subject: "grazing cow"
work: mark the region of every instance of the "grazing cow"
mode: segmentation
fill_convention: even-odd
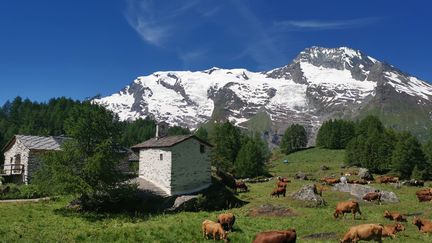
[[[373,201],[377,201],[379,204],[381,201],[381,194],[378,192],[370,192],[366,194],[365,194],[362,199],[370,202]]]
[[[245,192],[249,190],[248,189],[247,185],[243,182],[236,182],[235,189],[236,193],[238,189],[241,191]]]
[[[327,177],[325,178],[321,178],[320,181],[321,181],[328,185],[332,185],[336,184],[340,182],[340,179]]]
[[[322,192],[328,190],[328,187],[327,187],[323,185],[318,184],[314,184],[315,186],[315,193],[320,194],[318,195],[322,196]]]
[[[417,195],[417,199],[418,197],[419,202],[427,202],[432,200],[432,195]]]
[[[220,214],[217,218],[217,222],[221,224],[224,229],[228,231],[232,231],[233,226],[235,222],[235,216],[231,213],[222,213],[224,214]]]
[[[287,183],[279,181],[276,183],[276,184],[278,188],[286,188],[287,184]]]
[[[400,232],[405,230],[405,227],[400,223],[394,223],[396,224],[386,225],[385,224],[382,234],[383,237],[390,237],[394,238],[396,237],[396,233]]]
[[[376,178],[376,180],[377,182],[382,184],[385,183],[396,183],[400,180],[399,179],[398,177],[390,176],[380,176]]]
[[[218,236],[220,240],[228,241],[227,240],[227,234],[223,229],[221,224],[219,223],[214,222],[210,220],[204,220],[202,224],[202,228],[203,236],[205,239],[209,239],[208,236],[208,235],[212,235],[213,239],[216,240]]]
[[[432,189],[430,188],[425,188],[427,189],[422,189],[417,191],[416,193],[417,199],[418,197],[419,202],[431,201],[432,197]]]
[[[382,233],[384,228],[383,225],[379,224],[363,224],[359,225],[350,227],[348,231],[346,232],[344,236],[340,241],[342,243],[355,243],[361,240],[363,240],[367,241],[374,240],[378,242],[382,242]]]
[[[347,180],[348,184],[358,184],[365,185],[369,183],[365,180],[363,179],[362,179],[358,180],[348,180],[348,182]]]
[[[284,182],[288,183],[291,182],[288,178],[282,177],[278,177],[278,179],[280,182]]]
[[[416,217],[413,218],[412,224],[416,225],[420,231],[420,232],[425,233],[432,233],[432,222],[429,220],[423,219]]]
[[[275,196],[279,197],[279,195],[283,195],[285,198],[286,192],[286,188],[280,187],[276,188],[275,187],[270,195],[273,196]]]
[[[430,188],[426,188],[424,189],[423,189],[416,191],[416,194],[417,196],[422,195],[432,195],[432,189]]]
[[[262,232],[257,234],[253,242],[254,243],[295,243],[297,237],[295,229],[287,229],[289,230],[284,230],[270,231]]]
[[[337,203],[337,205],[334,213],[334,217],[335,219],[339,217],[339,215],[342,215],[343,219],[345,214],[346,213],[351,213],[353,214],[353,218],[355,221],[355,216],[357,212],[361,215],[360,207],[358,202],[354,200],[350,200],[352,201],[346,201]]]
[[[397,212],[390,212],[386,210],[385,209],[384,216],[384,217],[395,221],[398,222],[407,222],[407,221],[406,217],[401,214]]]

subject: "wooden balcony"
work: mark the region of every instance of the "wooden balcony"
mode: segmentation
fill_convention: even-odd
[[[24,165],[22,164],[7,164],[9,165],[5,165],[1,166],[4,168],[0,168],[0,176],[20,175],[24,173]]]

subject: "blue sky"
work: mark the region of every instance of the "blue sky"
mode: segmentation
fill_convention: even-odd
[[[267,70],[287,64],[303,49],[314,45],[328,47],[346,46],[361,50],[369,55],[392,64],[406,72],[432,83],[432,16],[430,12],[432,5],[431,1],[315,1],[257,0],[253,1],[227,0],[220,1],[204,0],[179,1],[137,0],[76,0],[72,1],[44,0],[22,0],[18,1],[0,1],[0,104],[18,95],[39,101],[45,101],[52,97],[64,96],[81,99],[99,94],[108,95],[118,91],[131,82],[135,77],[162,70],[201,70],[213,67],[232,68],[243,67],[253,71]]]

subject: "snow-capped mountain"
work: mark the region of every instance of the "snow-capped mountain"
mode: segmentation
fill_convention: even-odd
[[[285,128],[292,123],[299,123],[305,125],[313,138],[316,130],[323,121],[332,117],[356,118],[368,114],[379,115],[388,125],[402,129],[411,129],[410,124],[404,122],[405,111],[422,113],[417,122],[424,129],[431,124],[430,112],[432,111],[432,85],[409,75],[388,64],[379,61],[359,51],[345,47],[333,48],[312,47],[304,50],[289,65],[266,72],[252,72],[245,69],[225,69],[213,68],[202,71],[165,71],[139,77],[120,92],[94,101],[117,113],[122,120],[132,120],[142,117],[151,116],[160,121],[164,120],[173,125],[186,126],[193,129],[201,124],[211,121],[228,119],[243,127],[265,131],[269,134],[282,134]],[[413,122],[412,117],[406,120]],[[392,122],[394,116],[399,117]]]

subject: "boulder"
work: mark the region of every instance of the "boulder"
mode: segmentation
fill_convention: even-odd
[[[362,179],[369,181],[373,181],[374,180],[373,176],[368,169],[364,168],[360,168],[358,174],[358,176]]]
[[[294,177],[296,179],[304,180],[308,180],[308,178],[306,174],[302,172],[297,172]]]
[[[377,191],[378,190],[374,188],[366,185],[354,184],[348,184],[338,183],[333,186],[333,190],[338,191],[350,193],[353,197],[354,196],[360,200],[362,200],[363,196],[368,193]],[[383,191],[380,191],[381,195],[381,201],[385,202],[396,203],[400,201],[394,192]]]
[[[176,198],[172,206],[165,211],[167,211],[171,212],[186,211],[193,211],[196,205],[196,201],[197,201],[199,196],[197,195],[184,195]]]
[[[306,185],[292,195],[294,199],[302,201],[306,203],[306,206],[311,207],[316,207],[323,206],[327,205],[323,198],[319,195],[318,194],[316,186],[314,184],[310,185]]]

